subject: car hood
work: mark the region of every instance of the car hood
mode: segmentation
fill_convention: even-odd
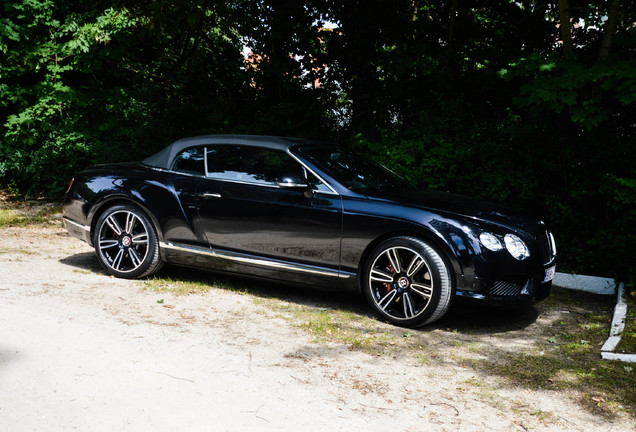
[[[479,199],[457,194],[434,191],[410,191],[391,197],[392,200],[415,207],[427,210],[458,215],[470,220],[496,224],[514,231],[521,229],[534,234],[544,224],[536,219],[522,216],[502,206]]]

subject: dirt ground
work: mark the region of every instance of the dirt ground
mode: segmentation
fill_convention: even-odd
[[[347,309],[354,315],[369,313],[360,299],[283,287],[269,298],[242,290],[211,288],[207,293],[177,296],[144,288],[148,282],[114,279],[101,272],[91,247],[71,237],[58,225],[0,228],[0,431],[125,430],[145,431],[202,430],[228,431],[257,430],[543,431],[634,431],[633,417],[623,412],[610,417],[580,404],[581,395],[549,389],[523,387],[469,365],[501,354],[536,351],[540,331],[572,313],[567,310],[532,308],[495,317],[485,315],[451,316],[434,326],[408,332],[381,323],[373,324],[418,340],[419,352],[388,342],[385,352],[352,348],[349,343],[317,338],[291,315],[313,302]],[[210,275],[204,272],[164,270],[168,274],[205,281]],[[463,329],[477,327],[484,321],[483,332],[468,332]],[[244,282],[251,287],[259,282]]]

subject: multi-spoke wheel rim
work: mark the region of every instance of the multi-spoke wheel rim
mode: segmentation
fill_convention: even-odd
[[[376,306],[385,314],[394,320],[409,320],[415,318],[424,313],[430,302],[434,287],[429,266],[421,254],[407,247],[390,247],[378,254],[371,267],[368,277],[369,287]]]
[[[133,272],[141,266],[145,259],[148,253],[148,229],[144,221],[131,211],[121,210],[112,213],[105,218],[99,230],[99,234],[98,239],[99,243],[98,247],[101,255],[105,263],[114,270],[121,273],[126,273]]]

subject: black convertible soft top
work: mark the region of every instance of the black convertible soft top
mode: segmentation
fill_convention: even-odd
[[[210,144],[228,144],[265,147],[282,150],[286,150],[291,146],[301,144],[313,144],[317,143],[316,141],[294,138],[270,136],[240,135],[206,135],[180,139],[174,142],[155,154],[143,160],[142,163],[149,166],[165,169],[170,169],[174,158],[182,151],[188,148]]]

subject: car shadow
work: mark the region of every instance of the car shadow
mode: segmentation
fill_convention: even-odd
[[[80,270],[88,271],[106,275],[105,271],[103,269],[100,265],[94,252],[85,252],[66,257],[59,260],[60,263],[73,267]]]
[[[184,282],[207,283],[217,288],[246,293],[257,297],[275,299],[298,304],[302,306],[324,308],[332,310],[342,310],[372,317],[372,313],[367,308],[366,300],[359,294],[336,291],[308,286],[291,285],[279,282],[215,272],[202,269],[196,269],[174,266],[165,266],[157,277]]]
[[[172,266],[166,266],[157,276],[183,282],[197,282],[210,284],[218,288],[243,292],[257,297],[275,299],[312,308],[323,308],[334,311],[339,310],[370,318],[375,318],[365,298],[360,294],[324,290],[307,286],[296,286],[233,275],[222,274],[210,271]],[[505,308],[457,298],[448,313],[441,320],[416,330],[424,332],[437,329],[468,334],[492,334],[524,329],[534,323],[539,316],[539,312],[536,307]]]
[[[457,299],[447,314],[433,325],[436,329],[437,328],[469,334],[489,334],[502,333],[517,330],[521,330],[535,323],[539,315],[539,311],[535,306],[517,307],[507,307],[482,304],[477,301],[469,301],[462,299]]]
[[[167,265],[156,275],[149,278],[161,278],[180,282],[208,284],[217,288],[249,294],[257,297],[275,299],[312,308],[323,308],[334,311],[339,310],[370,318],[374,316],[364,297],[359,294],[326,290],[305,286],[297,286],[245,277],[214,272],[208,270]],[[534,323],[540,313],[535,307],[515,308],[497,307],[457,298],[448,313],[441,320],[416,330],[425,332],[435,329],[470,334],[491,334],[523,329]],[[106,275],[93,252],[85,252],[60,259],[59,262],[85,271]]]

